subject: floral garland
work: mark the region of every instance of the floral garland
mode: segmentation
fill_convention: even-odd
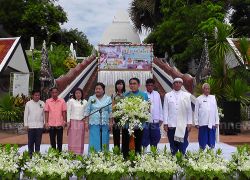
[[[130,135],[132,135],[134,133],[134,129],[137,128],[143,129],[143,122],[146,122],[150,117],[150,111],[149,113],[150,106],[150,102],[144,100],[139,97],[133,96],[129,96],[131,97],[124,97],[126,98],[120,100],[119,102],[114,105],[114,108],[113,117],[119,119],[118,125],[123,127],[128,125],[128,130]]]

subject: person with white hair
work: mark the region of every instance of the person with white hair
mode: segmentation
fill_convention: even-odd
[[[165,95],[164,99],[163,112],[163,119],[164,129],[167,133],[168,139],[169,140],[171,153],[174,155],[175,154],[179,151],[183,154],[187,153],[186,152],[186,149],[189,143],[188,142],[188,135],[191,130],[192,124],[192,115],[191,98],[190,100],[191,95],[190,93],[182,91],[181,88],[183,84],[183,80],[180,78],[175,78],[173,81],[173,90]]]
[[[214,95],[210,95],[210,86],[208,83],[204,83],[202,87],[203,94],[199,96],[196,100],[194,118],[195,126],[199,129],[198,138],[200,148],[204,150],[208,145],[211,149],[215,147],[216,133],[216,127],[217,129],[219,124],[219,120],[218,109],[216,99]]]

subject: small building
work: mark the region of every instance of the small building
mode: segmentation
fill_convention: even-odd
[[[13,72],[18,72],[27,73],[31,72],[31,69],[29,65],[27,57],[23,49],[21,44],[20,37],[12,37],[10,38],[0,38],[0,96],[5,93],[8,93],[10,88],[10,73]]]

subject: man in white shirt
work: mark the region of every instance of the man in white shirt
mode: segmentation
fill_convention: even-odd
[[[168,138],[170,145],[170,149],[172,154],[176,154],[179,150],[182,154],[186,154],[186,149],[188,145],[188,134],[191,130],[192,122],[192,109],[191,104],[190,93],[185,92],[181,90],[182,85],[184,81],[180,78],[175,78],[173,82],[173,90],[165,95],[164,100],[163,113],[163,117],[164,129],[167,133]]]
[[[207,144],[210,148],[215,148],[216,130],[217,126],[218,128],[219,122],[219,118],[217,104],[216,100],[214,95],[210,95],[210,86],[208,83],[204,83],[202,87],[203,94],[199,96],[196,100],[194,117],[195,125],[199,130],[198,138],[200,149],[205,149]]]
[[[32,100],[28,101],[25,106],[24,117],[24,125],[28,130],[28,150],[31,157],[34,151],[34,144],[35,146],[35,152],[40,152],[40,147],[42,136],[44,124],[44,117],[45,119],[44,112],[44,102],[40,100],[40,91],[38,91],[34,90],[32,93]]]
[[[143,136],[142,143],[143,147],[147,147],[148,145],[157,147],[157,145],[159,142],[161,138],[160,127],[161,126],[163,122],[162,105],[160,95],[157,91],[154,90],[155,86],[155,82],[154,79],[147,79],[146,82],[146,92],[148,96],[151,103],[151,110],[150,108],[151,117],[149,121],[145,123],[145,126],[143,130]]]

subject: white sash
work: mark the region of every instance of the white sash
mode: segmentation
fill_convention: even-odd
[[[188,100],[189,97],[187,96],[182,96],[182,94],[179,98],[178,102],[179,106],[177,116],[177,121],[176,128],[175,132],[174,141],[180,142],[184,142],[184,138],[186,130],[187,124],[187,114]]]

